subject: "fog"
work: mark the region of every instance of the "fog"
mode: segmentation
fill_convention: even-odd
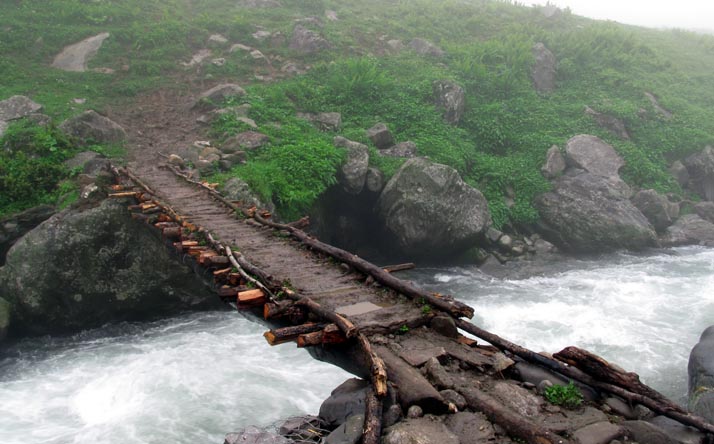
[[[575,14],[597,19],[607,19],[623,23],[651,27],[657,27],[682,28],[696,30],[714,30],[714,2],[710,0],[599,0],[552,0],[549,2],[562,8],[569,7]],[[528,4],[546,4],[547,0],[531,0]]]

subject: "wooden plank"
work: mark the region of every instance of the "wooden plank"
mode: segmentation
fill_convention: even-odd
[[[262,305],[266,303],[265,294],[261,289],[252,289],[254,290],[243,291],[238,293],[237,297],[237,301],[239,305],[246,306],[251,306]]]

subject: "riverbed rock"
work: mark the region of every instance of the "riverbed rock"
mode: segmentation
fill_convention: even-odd
[[[679,215],[679,205],[668,200],[666,196],[661,195],[654,190],[650,189],[646,190],[642,190],[635,194],[632,199],[632,203],[643,213],[658,232],[664,231],[668,227],[672,225]]]
[[[437,108],[443,110],[443,117],[446,122],[452,125],[458,125],[463,115],[465,106],[465,93],[463,88],[454,82],[449,80],[437,80],[432,85],[433,89],[434,101]]]
[[[339,136],[334,139],[334,146],[344,148],[347,152],[345,161],[338,172],[338,180],[346,193],[353,195],[357,195],[361,193],[365,185],[367,174],[369,167],[369,154],[368,147],[363,144],[349,140],[343,137]]]
[[[585,114],[589,116],[602,128],[608,131],[619,138],[625,140],[630,140],[630,136],[623,121],[611,115],[599,112],[586,105],[585,110]]]
[[[0,297],[0,343],[6,339],[10,325],[11,307],[9,302],[7,302],[4,298]]]
[[[126,140],[127,136],[126,131],[120,125],[108,118],[103,116],[92,110],[88,110],[75,117],[68,119],[58,126],[67,135],[77,138],[82,143],[120,143]]]
[[[278,429],[279,434],[295,441],[300,441],[319,440],[321,436],[319,430],[324,429],[326,425],[319,417],[309,415],[290,417],[282,423]]]
[[[495,385],[491,394],[493,397],[522,417],[533,418],[538,416],[540,411],[540,406],[544,403],[543,399],[538,397],[528,390],[512,383],[502,382],[495,383]]]
[[[687,157],[683,162],[687,169],[689,176],[688,188],[697,193],[704,199],[708,201],[714,201],[714,147],[708,145],[700,152]]]
[[[42,105],[37,103],[25,96],[16,95],[7,99],[0,101],[0,121],[6,122],[22,118],[39,111],[42,109]]]
[[[488,421],[484,415],[480,413],[463,412],[459,412],[448,416],[445,423],[449,430],[455,434],[459,439],[461,444],[479,444],[491,441],[495,439],[495,431],[493,425]]]
[[[13,330],[33,334],[43,334],[84,329],[124,319],[137,319],[215,303],[215,299],[207,296],[207,290],[189,268],[178,263],[171,257],[162,240],[147,228],[143,222],[132,220],[126,209],[127,203],[108,199],[98,206],[84,211],[65,210],[48,219],[15,243],[8,253],[5,266],[0,269],[0,294],[13,305]]]
[[[698,245],[714,246],[714,223],[705,220],[695,214],[687,214],[679,218],[672,226],[668,227],[661,238],[662,246]]]
[[[606,421],[604,421],[589,425],[578,430],[573,433],[573,437],[576,438],[576,442],[583,444],[607,444],[616,439],[625,436],[626,432],[623,428],[619,426]]]
[[[373,142],[378,149],[385,149],[389,148],[394,145],[394,139],[386,124],[382,123],[378,123],[368,130],[367,131],[367,135],[369,139]]]
[[[110,37],[109,33],[106,32],[87,38],[77,43],[65,47],[53,60],[52,67],[66,71],[79,72],[83,72],[87,70],[87,64],[90,59],[96,55],[105,40]]]
[[[445,52],[439,47],[433,43],[425,39],[421,38],[415,38],[409,42],[409,47],[418,54],[423,56],[427,56],[439,58],[444,56]]]
[[[459,438],[447,428],[444,424],[434,417],[428,416],[420,418],[410,418],[400,422],[393,426],[385,430],[382,440],[382,444],[431,444],[435,443],[444,444],[459,444]]]
[[[246,94],[245,90],[237,84],[227,83],[223,84],[220,84],[200,94],[197,98],[192,107],[194,109],[208,111],[216,109],[226,100],[232,97],[241,97]]]
[[[293,441],[272,432],[252,426],[250,426],[237,432],[226,435],[224,444],[291,444]]]
[[[492,222],[486,200],[481,192],[466,184],[453,168],[421,158],[415,158],[407,161],[395,174],[382,191],[376,206],[379,216],[400,247],[406,252],[417,254],[446,255],[465,250],[471,247],[481,239]]]
[[[704,418],[710,422],[714,422],[714,325],[707,328],[702,334],[699,341],[692,350],[690,354],[688,366],[689,389],[688,392],[688,407],[690,411]]]
[[[714,223],[714,202],[704,201],[698,203],[694,205],[694,210],[701,218],[710,222]]]
[[[626,421],[621,424],[631,438],[635,441],[640,443],[655,444],[680,444],[680,442],[671,437],[662,429],[655,425],[645,421]]]
[[[317,52],[331,48],[332,45],[318,33],[307,28],[301,25],[296,25],[289,43],[289,48],[298,52],[308,54]]]
[[[613,147],[595,136],[589,135],[579,135],[572,138],[567,142],[565,150],[566,156],[566,163],[569,167],[581,169],[593,174],[604,177],[617,177],[619,180],[619,170],[625,163]]]
[[[559,247],[567,250],[592,252],[619,249],[639,249],[657,244],[654,229],[647,219],[629,200],[630,190],[619,177],[604,177],[580,170],[571,170],[554,182],[552,191],[537,197],[535,204],[541,215],[540,227],[544,235]]]
[[[366,392],[368,388],[368,382],[360,379],[353,378],[347,380],[332,391],[330,396],[321,404],[319,412],[319,417],[332,427],[345,423],[348,418],[354,415],[363,415],[365,412]]]
[[[565,160],[558,146],[554,145],[546,152],[546,160],[541,169],[542,174],[548,179],[555,179],[563,173],[566,167]]]
[[[538,93],[549,93],[555,90],[556,71],[557,61],[553,54],[543,43],[539,42],[534,45],[532,49],[532,53],[535,60],[532,70],[531,75],[534,87]]]
[[[324,441],[324,444],[356,444],[361,440],[365,416],[362,414],[357,414],[349,417],[344,424],[340,425],[327,436]]]
[[[4,265],[6,254],[14,243],[28,232],[52,216],[56,211],[55,206],[45,205],[40,205],[0,220],[0,266]]]
[[[692,427],[686,426],[679,422],[665,416],[657,416],[648,420],[649,423],[653,424],[666,433],[666,434],[675,439],[678,444],[701,444],[706,441],[704,434],[698,430]]]

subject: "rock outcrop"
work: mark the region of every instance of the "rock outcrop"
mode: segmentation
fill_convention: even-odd
[[[0,223],[0,266],[4,265],[6,255],[10,248],[14,243],[28,232],[53,215],[56,211],[54,207],[49,205],[41,205],[27,210],[4,219]]]
[[[689,177],[688,188],[697,193],[703,198],[709,201],[714,201],[714,147],[707,145],[701,152],[693,154],[685,159],[683,163],[687,170]]]
[[[680,217],[672,226],[667,228],[661,239],[662,246],[698,245],[714,246],[714,223],[708,221],[703,219],[696,214],[688,214]]]
[[[59,129],[69,136],[77,138],[82,143],[120,143],[126,140],[127,136],[126,132],[120,125],[106,117],[103,116],[92,110],[88,110],[77,116],[71,118],[60,124]]]
[[[253,206],[259,209],[266,209],[275,215],[275,206],[273,202],[269,201],[265,202],[255,193],[245,181],[237,177],[233,177],[225,183],[221,189],[221,192],[228,200],[240,202],[248,207]]]
[[[308,29],[301,25],[297,25],[294,29],[289,45],[290,49],[303,53],[314,53],[333,47],[330,43],[318,33]]]
[[[563,173],[566,167],[565,160],[557,145],[553,145],[546,153],[546,160],[541,169],[542,174],[548,179],[555,179]]]
[[[458,125],[463,115],[465,106],[465,92],[461,86],[449,80],[438,80],[433,83],[433,89],[434,99],[436,107],[443,110],[443,117],[446,122],[452,125]]]
[[[709,326],[702,334],[699,342],[692,350],[690,355],[688,367],[689,387],[688,394],[689,410],[711,422],[714,422],[714,326]]]
[[[541,228],[545,236],[560,247],[572,251],[604,251],[621,248],[636,249],[656,245],[655,230],[644,215],[630,202],[631,190],[619,176],[618,171],[625,163],[611,146],[594,136],[582,135],[573,138],[566,144],[566,163],[569,167],[564,174],[553,182],[553,190],[538,197],[535,204],[541,215]]]
[[[596,111],[587,105],[585,108],[585,114],[589,116],[602,128],[607,130],[614,135],[623,140],[630,140],[630,136],[623,121],[613,116]]]
[[[206,295],[206,289],[189,268],[179,264],[169,256],[168,250],[160,239],[151,233],[142,222],[132,220],[126,209],[126,202],[105,200],[100,206],[83,211],[67,210],[52,217],[24,236],[9,251],[5,266],[0,269],[0,295],[12,305],[11,330],[19,333],[42,334],[90,328],[111,321],[126,319],[138,319],[208,304],[217,304],[216,299]]]
[[[19,95],[15,95],[7,99],[0,101],[0,121],[6,122],[18,119],[40,111],[43,106],[33,101],[28,97]]]
[[[535,62],[532,69],[531,76],[534,87],[538,93],[549,93],[555,90],[556,69],[557,63],[556,59],[552,52],[542,43],[536,43],[532,49]]]
[[[243,97],[246,93],[243,88],[236,84],[227,83],[218,85],[200,94],[193,105],[193,109],[197,109],[205,111],[208,111],[219,108],[220,103],[232,97]]]
[[[56,56],[51,66],[66,71],[79,72],[83,72],[87,70],[87,64],[90,59],[96,55],[105,40],[111,35],[105,32],[88,38],[69,46],[65,47],[61,53]]]
[[[345,192],[351,195],[357,195],[361,193],[365,185],[369,166],[369,152],[367,146],[338,136],[333,140],[336,147],[344,148],[347,152],[345,161],[338,172],[338,179]]]
[[[377,211],[386,228],[405,252],[412,254],[446,255],[468,249],[478,242],[490,225],[491,221],[486,200],[481,192],[467,185],[453,168],[432,162],[423,158],[415,158],[407,161],[396,173],[384,188],[377,203]]]
[[[714,223],[714,202],[704,201],[705,202],[700,202],[694,205],[694,209],[696,213],[703,219],[708,221]]]
[[[633,204],[643,213],[658,232],[663,231],[674,223],[679,216],[679,205],[668,200],[666,196],[661,195],[654,190],[640,190],[632,199]]]
[[[373,142],[378,149],[385,149],[389,148],[394,145],[394,139],[386,124],[382,123],[378,123],[368,130],[367,131],[367,135],[369,139]]]

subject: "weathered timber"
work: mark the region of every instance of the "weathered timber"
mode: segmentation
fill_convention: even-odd
[[[635,393],[612,384],[599,381],[579,369],[567,366],[559,361],[534,352],[518,345],[480,328],[473,324],[460,319],[455,321],[459,328],[484,340],[502,350],[507,351],[523,359],[559,373],[567,377],[597,389],[611,393],[631,402],[641,404],[655,412],[708,433],[714,433],[714,426],[699,416],[684,412],[679,407],[675,409],[649,397]]]
[[[232,269],[229,267],[230,268],[225,268],[213,271],[213,276],[217,277],[221,277],[221,276],[225,277],[225,276],[229,275]]]
[[[402,271],[411,270],[417,267],[414,263],[405,263],[403,264],[392,265],[384,266],[382,267],[385,272],[392,273]]]
[[[219,255],[216,255],[206,258],[205,264],[210,267],[214,267],[223,266],[230,264],[230,260],[227,256]]]
[[[324,329],[325,325],[316,323],[310,323],[301,325],[286,327],[276,329],[272,329],[263,334],[270,345],[272,346],[288,342],[297,340],[298,336],[315,332],[320,332]]]
[[[316,332],[308,333],[301,335],[297,338],[297,346],[300,348],[312,347],[314,346],[321,345],[323,342],[324,335],[323,331],[318,331]]]
[[[376,353],[385,363],[389,379],[397,389],[402,407],[405,411],[412,405],[419,405],[426,413],[442,414],[448,412],[448,406],[440,394],[426,379],[421,373],[406,362],[394,354],[387,348],[383,346],[374,347]]]
[[[227,286],[221,286],[216,290],[219,297],[226,298],[236,298],[238,294],[239,290],[237,287]]]
[[[377,355],[373,350],[370,342],[364,334],[361,334],[357,337],[363,354],[370,368],[370,377],[373,389],[376,394],[379,398],[386,396],[388,388],[387,384],[388,378],[387,369],[384,360]]]
[[[371,391],[370,389],[366,395],[365,418],[363,429],[362,444],[378,444],[380,441],[382,426],[383,402],[376,394],[373,386]]]
[[[107,196],[110,198],[114,198],[118,199],[125,198],[137,198],[138,194],[139,193],[132,191],[128,191],[130,192],[121,192],[111,193]]]
[[[237,303],[241,306],[256,306],[265,304],[266,300],[266,294],[260,289],[254,289],[252,290],[244,291],[237,293]]]
[[[317,303],[310,299],[305,297],[299,297],[295,304],[304,306],[317,315],[324,319],[326,319],[335,324],[342,330],[347,338],[351,338],[356,336],[358,332],[356,327],[348,320],[344,317],[336,313],[326,309]],[[294,294],[295,293],[286,289],[286,294],[289,292]]]
[[[180,240],[182,235],[180,227],[167,227],[162,230],[162,234],[165,238],[175,240]]]
[[[520,438],[530,444],[569,444],[568,440],[543,428],[504,406],[477,388],[468,386],[460,387],[459,391],[464,397],[470,407],[477,411],[484,413],[490,420],[504,428],[508,434],[516,438]]]

